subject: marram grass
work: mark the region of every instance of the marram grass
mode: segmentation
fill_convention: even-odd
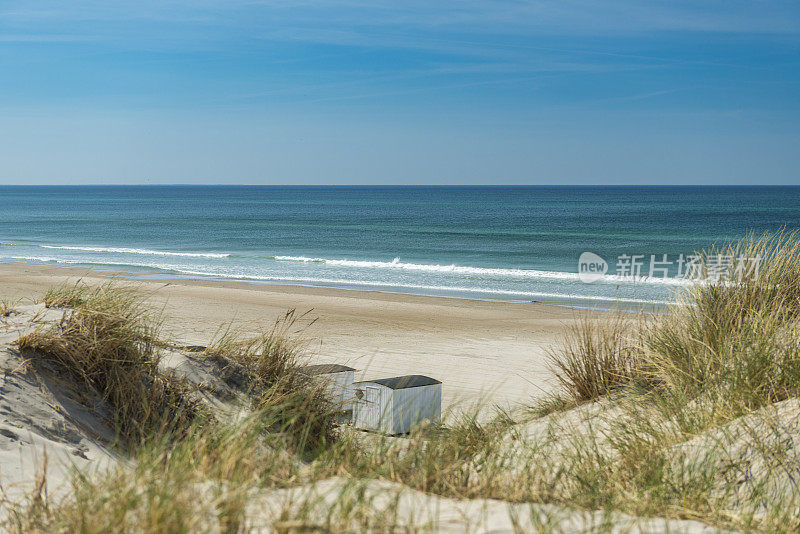
[[[128,289],[106,284],[99,287],[75,289],[70,294],[71,309],[65,310],[61,321],[57,325],[45,326],[18,339],[16,343],[20,350],[33,355],[32,362],[45,361],[60,370],[108,405],[114,417],[115,428],[123,445],[137,445],[161,433],[186,427],[197,418],[208,417],[200,403],[192,396],[190,386],[175,376],[160,371],[158,365],[160,356],[157,346],[159,322],[144,305],[139,295]]]
[[[16,306],[19,304],[20,300],[2,299],[4,300],[0,300],[0,318],[6,317],[10,316],[16,312]]]

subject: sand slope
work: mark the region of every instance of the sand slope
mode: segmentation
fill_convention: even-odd
[[[62,313],[58,310],[46,310],[43,305],[16,306],[18,312],[0,320],[0,438],[0,475],[4,488],[12,494],[29,489],[36,473],[46,467],[51,489],[57,491],[62,490],[71,466],[83,469],[102,469],[111,462],[120,461],[121,457],[106,446],[114,439],[114,433],[107,423],[108,412],[101,399],[88,397],[70,380],[62,376],[44,363],[31,364],[29,355],[20,353],[13,344],[16,339],[42,325],[60,318]]]

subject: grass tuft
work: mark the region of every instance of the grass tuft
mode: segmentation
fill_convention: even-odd
[[[8,317],[17,312],[15,308],[19,303],[21,299],[14,300],[4,299],[0,301],[0,317]]]
[[[638,326],[639,317],[633,318],[619,314],[610,319],[597,320],[584,313],[577,323],[568,328],[561,346],[548,352],[549,366],[555,377],[570,397],[576,401],[590,401],[628,384],[645,378],[640,328]]]
[[[41,357],[98,396],[110,406],[120,439],[127,445],[139,445],[155,435],[185,427],[204,413],[200,403],[192,398],[191,389],[184,381],[159,371],[158,334],[158,323],[143,305],[141,299],[134,291],[108,284],[96,287],[76,286],[69,294],[69,303],[75,307],[65,311],[59,324],[39,329],[18,339],[16,343],[20,349],[34,355],[34,363]]]
[[[559,469],[565,476],[553,496],[588,507],[610,507],[641,515],[671,515],[699,518],[719,526],[757,530],[789,532],[799,524],[800,492],[795,481],[800,474],[796,449],[783,438],[776,449],[774,436],[763,428],[730,438],[715,438],[725,446],[708,447],[709,439],[703,438],[704,447],[687,446],[697,436],[717,435],[724,429],[780,402],[800,397],[800,241],[797,234],[780,232],[744,240],[701,253],[703,273],[719,272],[720,257],[733,259],[715,280],[693,284],[677,301],[666,315],[623,323],[612,320],[604,326],[584,319],[569,332],[561,346],[551,351],[551,363],[567,397],[586,400],[600,397],[628,382],[638,385],[611,400],[611,414],[594,418],[596,427],[570,430],[572,437]],[[760,258],[758,271],[736,261],[741,258]],[[771,489],[772,497],[764,498],[765,487]],[[796,422],[782,422],[796,430]],[[756,472],[753,466],[771,466]],[[737,510],[730,511],[734,496]]]
[[[299,315],[292,309],[280,318],[263,334],[253,337],[247,337],[229,329],[206,349],[206,355],[222,366],[224,373],[240,382],[245,382],[252,409],[268,422],[269,429],[286,437],[295,449],[311,455],[337,440],[336,426],[341,408],[335,405],[323,381],[313,380],[302,368],[307,362],[304,343],[300,334],[311,325],[299,326],[306,322],[307,314]]]
[[[64,284],[49,288],[44,297],[43,302],[47,308],[74,308],[81,305],[85,299],[87,295],[91,293],[92,289],[81,280],[79,280],[73,284]]]
[[[735,263],[727,270],[726,277],[709,284],[695,284],[682,298],[682,306],[677,306],[651,329],[647,342],[663,381],[668,388],[690,398],[714,396],[731,409],[731,414],[735,416],[800,394],[800,244],[796,233],[751,237],[740,242],[702,254],[707,266],[720,254],[735,257],[761,257],[759,270],[737,273]]]

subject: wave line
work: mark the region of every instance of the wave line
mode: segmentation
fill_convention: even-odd
[[[162,251],[145,249],[109,247],[70,246],[42,245],[38,247],[49,249],[55,249],[94,252],[102,252],[126,254],[153,255],[163,256],[184,257],[224,258],[229,257],[229,253],[202,253]]]
[[[377,261],[331,259],[300,256],[274,256],[276,261],[289,261],[355,268],[391,269],[424,272],[450,273],[466,275],[491,276],[530,279],[552,279],[576,281],[580,281],[578,273],[524,269],[490,268],[468,266],[431,264],[422,264],[402,262],[397,258],[390,262]],[[659,278],[643,277],[635,278],[612,275],[603,275],[602,283],[619,284],[643,283],[685,286],[690,285],[691,281],[680,278]]]

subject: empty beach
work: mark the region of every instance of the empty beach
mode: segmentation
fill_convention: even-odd
[[[107,282],[114,276],[120,283],[136,285],[157,308],[163,310],[165,332],[171,339],[189,344],[205,345],[228,324],[252,333],[269,329],[276,319],[292,308],[307,315],[299,324],[309,325],[301,335],[307,340],[308,353],[313,362],[347,364],[358,369],[357,379],[368,379],[406,374],[425,374],[443,381],[443,408],[489,402],[510,405],[540,397],[554,386],[545,362],[547,348],[558,342],[565,326],[574,321],[582,312],[557,306],[530,302],[496,302],[324,288],[181,279],[144,279],[94,270],[2,262],[0,266],[0,299],[41,298],[49,287],[80,280],[90,284]]]

